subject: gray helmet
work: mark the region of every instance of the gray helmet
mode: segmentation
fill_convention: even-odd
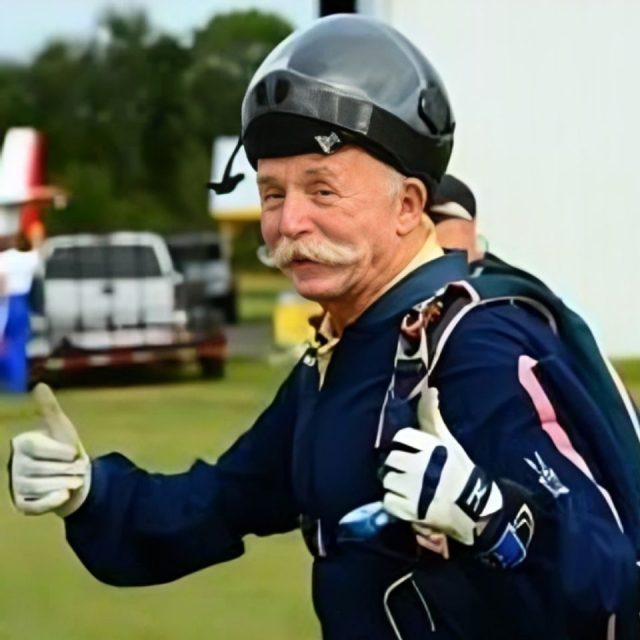
[[[454,122],[446,91],[436,71],[420,51],[399,32],[387,25],[369,18],[353,15],[334,15],[316,21],[308,28],[294,32],[270,53],[253,76],[244,98],[242,108],[242,138],[248,158],[254,169],[259,158],[279,157],[309,153],[332,153],[345,144],[356,144],[404,174],[422,179],[429,188],[435,187],[445,172],[452,151]]]

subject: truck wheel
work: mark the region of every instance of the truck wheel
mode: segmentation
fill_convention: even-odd
[[[223,360],[212,359],[208,358],[201,358],[199,361],[201,376],[206,379],[218,379],[224,377],[224,372],[225,364]]]
[[[238,320],[237,298],[235,290],[233,290],[225,297],[224,304],[224,313],[226,322],[230,324],[236,324]]]

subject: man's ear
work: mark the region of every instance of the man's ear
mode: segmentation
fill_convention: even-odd
[[[404,178],[403,187],[400,195],[401,201],[401,206],[397,221],[397,231],[400,236],[407,235],[420,225],[426,204],[428,195],[426,187],[422,181],[413,177]]]

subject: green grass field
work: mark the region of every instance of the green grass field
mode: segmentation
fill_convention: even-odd
[[[61,522],[54,516],[27,518],[12,511],[7,493],[0,490],[0,640],[108,640],[123,638],[141,640],[199,640],[203,638],[302,640],[320,637],[310,604],[310,560],[297,533],[260,540],[248,538],[246,555],[237,561],[208,569],[170,585],[138,589],[117,589],[99,584],[85,571],[65,543]],[[225,380],[210,382],[187,380],[157,385],[63,389],[58,397],[77,426],[88,450],[94,455],[118,449],[148,469],[169,472],[185,469],[197,455],[213,460],[247,427],[269,400],[287,370],[271,367],[261,361],[231,361]],[[10,402],[5,398],[0,405],[1,442],[5,443],[15,432],[35,426],[33,408],[28,400]],[[640,398],[640,366],[623,362],[620,367],[636,396]],[[6,486],[4,463],[1,482]]]
[[[118,589],[100,584],[87,573],[65,543],[62,526],[57,517],[26,518],[12,511],[6,491],[0,493],[0,640],[110,640],[122,638],[141,640],[199,640],[209,638],[303,640],[320,637],[310,604],[310,559],[297,533],[265,539],[248,538],[246,556],[232,563],[214,567],[169,585],[138,589]],[[62,389],[59,399],[78,427],[87,449],[94,455],[120,449],[144,467],[165,472],[179,471],[190,465],[195,456],[214,459],[258,416],[287,372],[258,362],[236,361],[230,363],[226,379],[214,382],[191,381],[128,388]],[[0,407],[3,446],[11,434],[34,425],[34,414],[29,401],[9,402],[4,399]],[[3,463],[2,485],[7,486]]]

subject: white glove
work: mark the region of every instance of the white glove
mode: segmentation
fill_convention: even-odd
[[[385,491],[384,506],[387,511],[398,518],[427,526],[431,530],[444,533],[466,545],[473,544],[478,523],[502,508],[503,503],[501,491],[496,484],[487,478],[486,474],[470,460],[465,451],[450,433],[439,411],[437,389],[427,388],[422,392],[418,407],[418,422],[421,429],[405,428],[399,430],[392,441],[396,445],[386,459],[385,466],[391,469],[384,475],[383,484]]]
[[[44,423],[44,430],[25,432],[15,437],[11,442],[10,475],[10,488],[12,500],[17,510],[27,515],[39,515],[52,511],[62,517],[68,516],[79,508],[89,494],[91,463],[80,441],[74,426],[61,409],[52,391],[47,385],[39,384],[34,390],[33,394]]]

